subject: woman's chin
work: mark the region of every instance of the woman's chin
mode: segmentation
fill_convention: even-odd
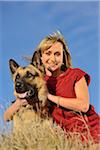
[[[53,73],[54,72],[58,70],[58,67],[50,67],[50,69]]]

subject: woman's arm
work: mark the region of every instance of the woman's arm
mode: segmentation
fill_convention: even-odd
[[[49,94],[48,95],[48,99],[57,104],[68,109],[74,110],[76,111],[87,112],[89,108],[89,96],[88,87],[86,82],[85,77],[83,77],[75,84],[75,88],[76,98],[65,98],[57,96],[56,96]]]
[[[4,121],[8,121],[12,120],[14,114],[19,110],[21,106],[26,105],[27,105],[27,102],[24,98],[23,100],[17,99],[4,113]]]

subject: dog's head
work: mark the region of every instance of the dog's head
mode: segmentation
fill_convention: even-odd
[[[10,70],[13,78],[14,84],[14,95],[19,98],[22,99],[27,99],[29,101],[33,101],[33,103],[37,103],[37,102],[41,103],[42,106],[45,106],[47,102],[47,90],[46,83],[43,78],[42,73],[35,67],[31,64],[30,64],[26,67],[21,67],[17,62],[12,59],[10,59],[9,62]]]

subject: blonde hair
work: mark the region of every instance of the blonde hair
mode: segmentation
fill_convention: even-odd
[[[62,34],[58,31],[56,32],[51,35],[45,37],[40,43],[36,49],[32,59],[33,64],[34,64],[38,67],[40,66],[38,65],[43,65],[41,61],[42,54],[43,54],[45,50],[49,49],[55,42],[60,42],[63,46],[63,66],[66,68],[72,67],[71,55],[70,54],[67,43],[66,43],[64,38]]]

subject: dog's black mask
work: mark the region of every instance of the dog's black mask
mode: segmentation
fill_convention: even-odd
[[[27,83],[23,80],[20,80],[20,79],[16,81],[15,85],[15,89],[17,93],[21,94],[27,92],[26,96],[24,98],[28,99],[28,100],[33,98],[37,96],[35,95],[39,95],[37,93],[37,89],[35,85],[33,88],[33,86]]]

